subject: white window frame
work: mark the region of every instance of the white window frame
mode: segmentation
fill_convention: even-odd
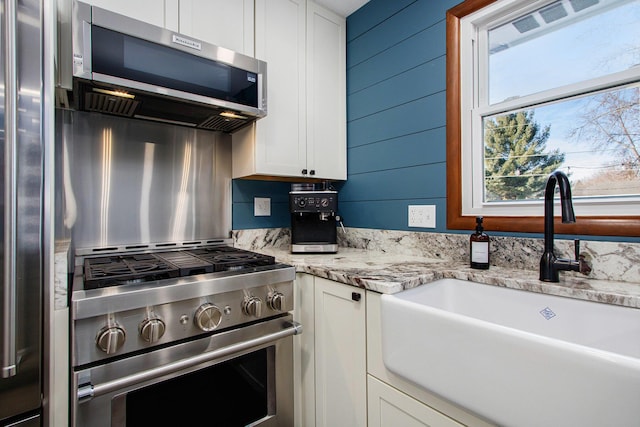
[[[483,199],[484,185],[484,140],[482,126],[482,117],[536,106],[570,96],[636,83],[640,80],[640,66],[613,74],[524,96],[492,105],[488,104],[488,81],[480,82],[480,78],[487,75],[488,55],[481,55],[481,52],[488,52],[488,30],[554,2],[555,0],[524,1],[520,0],[498,0],[490,5],[460,19],[460,92],[462,216],[539,216],[542,211],[543,201],[510,201],[485,203]],[[608,197],[606,198],[574,198],[574,208],[578,216],[608,217],[630,215],[637,215],[640,210],[640,197]]]

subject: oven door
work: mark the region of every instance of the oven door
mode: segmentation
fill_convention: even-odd
[[[293,335],[301,331],[301,327],[293,322],[291,316],[287,316],[208,336],[192,341],[78,370],[74,374],[74,392],[73,425],[87,427],[137,426],[164,425],[168,419],[178,419],[181,425],[242,426],[278,426],[293,425]]]

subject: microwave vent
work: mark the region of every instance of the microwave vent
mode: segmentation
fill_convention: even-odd
[[[178,98],[158,95],[135,89],[99,84],[81,79],[75,79],[71,105],[78,110],[108,114],[135,119],[147,120],[202,129],[212,131],[231,133],[255,121],[256,117],[238,110],[224,109],[214,105],[193,102]],[[125,94],[119,96],[111,92]]]
[[[85,92],[85,108],[87,111],[91,111],[111,114],[128,117],[133,117],[135,111],[140,101],[133,99],[122,98],[115,96],[92,92]]]
[[[237,119],[224,117],[217,115],[215,115],[208,118],[204,121],[198,125],[198,128],[214,130],[225,132],[232,132],[249,123],[249,121],[245,119]]]

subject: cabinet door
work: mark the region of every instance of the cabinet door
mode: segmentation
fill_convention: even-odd
[[[315,317],[316,409],[316,426],[321,427],[347,426],[352,427],[367,426],[366,405],[366,329],[365,290],[319,278],[315,278]]]
[[[255,0],[256,57],[267,62],[267,116],[256,123],[255,147],[255,172],[259,174],[281,176],[302,176],[302,170],[306,168],[306,163],[305,80],[305,0]]]
[[[166,16],[165,1],[151,0],[84,0],[86,3],[130,17],[154,25],[165,28],[165,20]]]
[[[250,56],[254,56],[254,44],[253,40],[254,32],[254,13],[253,0],[180,0],[179,7],[179,32],[219,46],[227,48]]]
[[[307,166],[316,178],[346,180],[346,56],[346,23],[344,18],[309,1],[307,7]]]
[[[369,427],[425,427],[429,426],[448,427],[462,427],[463,425],[440,413],[392,387],[389,386],[372,376],[368,376],[368,417]]]

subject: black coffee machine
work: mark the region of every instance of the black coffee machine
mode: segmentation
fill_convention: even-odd
[[[325,184],[292,184],[291,190],[289,194],[289,204],[291,216],[291,253],[337,253],[337,228],[336,216],[338,204],[338,193]]]

